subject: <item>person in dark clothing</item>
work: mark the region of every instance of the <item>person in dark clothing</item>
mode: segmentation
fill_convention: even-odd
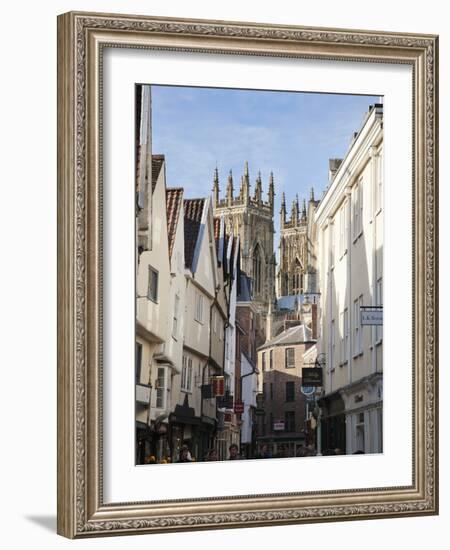
[[[268,448],[269,447],[265,444],[263,444],[257,457],[259,459],[263,459],[272,458],[272,455]]]
[[[190,457],[190,452],[188,447],[186,446],[188,445],[183,445],[180,450],[179,458],[177,462],[177,463],[181,463],[190,462],[192,461]]]

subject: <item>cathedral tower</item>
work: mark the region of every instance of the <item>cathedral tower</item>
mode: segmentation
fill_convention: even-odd
[[[292,203],[290,219],[287,217],[285,196],[283,192],[280,214],[280,252],[279,256],[280,262],[277,278],[277,289],[278,297],[302,294],[313,290],[309,286],[311,266],[311,253],[308,242],[308,234],[311,228],[308,222],[318,203],[314,198],[314,192],[312,188],[307,209],[306,200],[303,199],[301,209],[297,195]]]
[[[261,313],[265,316],[268,310],[269,303],[273,303],[275,296],[275,266],[274,243],[274,225],[273,221],[275,192],[273,173],[270,174],[267,199],[266,201],[263,196],[263,184],[260,172],[255,181],[254,194],[251,193],[251,188],[248,164],[246,161],[240,185],[239,192],[235,197],[232,177],[230,172],[226,189],[226,198],[220,199],[219,180],[217,168],[214,173],[213,186],[213,204],[214,216],[225,218],[226,233],[230,234],[239,235],[241,248],[241,269],[253,280],[253,300],[259,305]]]

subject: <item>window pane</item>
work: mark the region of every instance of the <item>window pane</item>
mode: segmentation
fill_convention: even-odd
[[[149,279],[148,294],[148,298],[154,301],[157,301],[158,297],[158,272],[153,269],[153,268],[149,266]]]
[[[295,395],[295,383],[293,382],[286,382],[286,401],[294,401]]]
[[[295,411],[286,411],[285,414],[285,431],[295,431]]]
[[[294,368],[295,366],[295,348],[286,348],[285,353],[285,367],[288,368]]]
[[[136,363],[135,367],[136,383],[140,384],[141,380],[141,375],[142,355],[142,345],[138,343],[136,343]]]
[[[157,382],[156,386],[157,390],[156,404],[156,408],[165,408],[165,368],[158,368],[157,373]]]

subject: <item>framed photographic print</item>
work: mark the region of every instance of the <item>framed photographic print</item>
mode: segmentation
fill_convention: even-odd
[[[437,194],[438,37],[426,35],[70,12],[58,18],[58,314],[58,533],[71,538],[96,536],[434,514],[438,513],[437,416]]]

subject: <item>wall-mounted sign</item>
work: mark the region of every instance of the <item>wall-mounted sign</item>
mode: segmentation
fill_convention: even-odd
[[[212,384],[201,385],[201,395],[202,399],[211,399],[213,396],[213,389]]]
[[[217,397],[217,405],[219,408],[232,409],[233,409],[233,405],[234,401],[233,395],[232,395],[227,392],[225,395]]]
[[[234,412],[237,414],[242,414],[244,411],[244,403],[241,401],[236,401],[234,404]]]
[[[285,429],[285,425],[284,421],[280,421],[278,422],[274,422],[273,426],[273,430],[276,431],[281,431]]]
[[[302,368],[302,386],[309,387],[307,386],[317,387],[323,385],[323,372],[321,368],[317,368]]]
[[[211,379],[212,383],[212,389],[214,398],[215,397],[219,396],[223,396],[225,392],[225,381],[223,376],[216,376]]]
[[[136,384],[136,401],[139,403],[143,404],[148,405],[150,401],[150,386],[148,385],[140,384]]]
[[[378,326],[383,325],[383,308],[380,306],[363,306],[360,308],[361,318],[361,326],[373,325]]]

